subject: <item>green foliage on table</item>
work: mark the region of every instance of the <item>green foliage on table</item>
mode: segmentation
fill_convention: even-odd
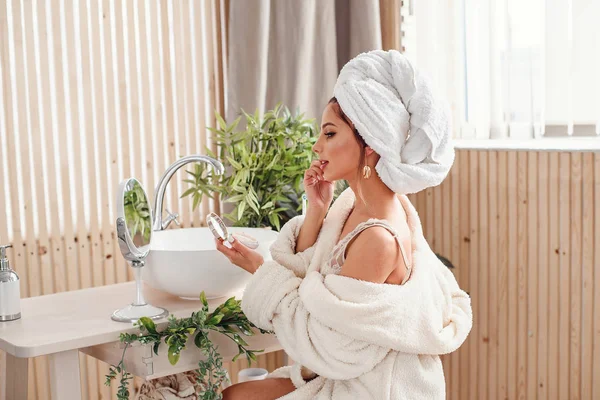
[[[171,314],[167,326],[160,331],[150,318],[142,317],[134,325],[140,328],[141,334],[122,333],[119,338],[125,345],[121,362],[116,366],[111,366],[109,373],[106,377],[105,385],[110,386],[112,380],[117,379],[117,375],[121,373],[120,384],[118,390],[118,400],[125,400],[129,398],[128,382],[133,377],[125,370],[124,363],[125,353],[128,347],[136,341],[153,347],[153,351],[157,356],[161,342],[168,346],[167,355],[170,363],[174,365],[178,362],[182,351],[186,348],[186,344],[189,338],[193,337],[195,346],[199,348],[205,356],[207,360],[200,361],[197,368],[195,385],[199,392],[202,400],[221,400],[220,388],[227,376],[226,371],[223,367],[223,360],[219,353],[217,348],[208,337],[209,331],[214,331],[224,335],[236,343],[238,347],[238,354],[234,357],[233,362],[240,356],[245,356],[250,366],[252,361],[256,361],[256,354],[264,350],[251,350],[247,348],[248,344],[241,336],[254,336],[252,328],[256,328],[246,317],[241,309],[241,301],[231,298],[216,308],[213,312],[209,312],[208,302],[203,291],[200,297],[203,304],[202,309],[192,313],[191,317],[178,319]],[[262,334],[267,332],[259,328]]]
[[[132,238],[134,238],[139,231],[147,243],[148,239],[149,240],[152,222],[150,216],[150,209],[146,195],[143,189],[139,183],[136,180],[131,190],[127,190],[124,194],[124,209],[126,224]]]
[[[225,167],[225,173],[220,176],[212,175],[204,163],[195,165],[194,171],[187,171],[191,178],[184,181],[191,185],[181,197],[192,196],[194,210],[205,195],[211,198],[213,192],[220,193],[225,202],[235,203],[235,210],[224,216],[236,226],[251,227],[260,227],[269,226],[278,230],[287,221],[300,213],[302,205],[301,196],[304,191],[302,184],[304,173],[315,156],[311,149],[316,141],[317,129],[314,119],[305,119],[303,114],[293,114],[287,109],[278,104],[274,109],[267,112],[262,116],[257,112],[253,115],[242,111],[242,115],[229,125],[217,112],[218,129],[212,128],[219,151],[218,157],[210,149],[206,149],[207,154],[221,161]],[[245,120],[245,128],[237,130],[243,116]]]

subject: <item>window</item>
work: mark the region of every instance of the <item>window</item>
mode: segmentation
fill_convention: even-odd
[[[404,0],[402,7],[402,43],[406,53],[420,68],[430,75],[442,93],[446,95],[452,105],[456,136],[460,138],[510,138],[525,139],[562,136],[583,136],[600,138],[600,30],[597,22],[600,18],[600,1],[594,0]]]

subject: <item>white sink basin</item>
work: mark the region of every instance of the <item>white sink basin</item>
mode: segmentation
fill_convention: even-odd
[[[231,295],[245,286],[252,275],[230,262],[223,254],[216,250],[215,238],[208,227],[195,228],[175,229],[153,232],[151,249],[142,272],[142,278],[145,283],[156,289],[161,290],[185,299],[198,300],[203,290],[209,299],[222,297]],[[259,240],[259,246],[256,250],[267,260],[271,259],[269,248],[279,234],[275,231],[262,228],[245,228],[227,227],[229,233],[243,232]]]

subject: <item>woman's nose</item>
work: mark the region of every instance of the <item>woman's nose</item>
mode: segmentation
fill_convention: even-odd
[[[313,146],[312,151],[318,154],[322,151],[321,150],[320,139],[321,139],[320,136]]]

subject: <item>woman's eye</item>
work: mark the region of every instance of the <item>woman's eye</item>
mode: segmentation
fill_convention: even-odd
[[[329,138],[335,135],[335,132],[330,132],[323,134],[328,138]]]

